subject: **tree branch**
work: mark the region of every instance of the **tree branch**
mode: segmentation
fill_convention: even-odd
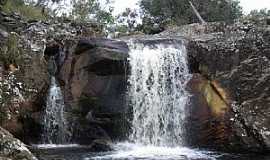
[[[190,0],[189,2],[192,8],[198,19],[199,19],[201,24],[202,24],[206,23],[199,13],[198,11],[192,3]]]

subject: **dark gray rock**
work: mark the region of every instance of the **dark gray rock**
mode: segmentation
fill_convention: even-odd
[[[107,55],[113,55],[113,53],[119,54],[120,52],[120,56],[125,56],[126,58],[129,51],[128,47],[126,43],[122,41],[115,40],[103,38],[84,38],[86,39],[82,39],[79,41],[75,51],[75,54],[79,54],[90,49],[98,48],[102,48],[102,49],[107,51],[110,53]]]
[[[123,123],[121,121],[125,113],[126,107],[125,99],[126,83],[126,72],[127,68],[126,63],[129,49],[126,43],[124,41],[96,38],[81,39],[77,42],[74,42],[75,46],[70,50],[65,61],[60,71],[58,78],[62,82],[67,111],[69,113],[73,114],[68,120],[72,125],[74,138],[71,138],[76,142],[90,144],[95,140],[106,140],[119,138],[123,136],[123,131],[121,128]]]

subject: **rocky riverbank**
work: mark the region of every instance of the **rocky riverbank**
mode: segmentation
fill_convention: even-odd
[[[188,144],[201,147],[207,147],[229,151],[250,151],[261,152],[270,150],[270,91],[269,87],[270,77],[270,26],[265,23],[258,25],[247,22],[238,22],[232,25],[221,23],[194,24],[172,28],[156,35],[143,35],[124,37],[119,40],[104,39],[96,24],[80,24],[69,22],[49,22],[25,21],[18,15],[8,15],[0,12],[0,38],[1,42],[0,67],[0,125],[26,144],[39,143],[42,127],[41,120],[46,102],[46,98],[51,72],[55,73],[63,92],[66,106],[65,114],[70,124],[69,130],[71,138],[71,142],[88,145],[96,144],[97,148],[103,150],[108,149],[107,144],[115,140],[123,139],[128,131],[129,108],[125,100],[125,93],[127,84],[126,80],[129,70],[127,65],[128,51],[127,41],[131,39],[147,43],[166,43],[184,39],[188,53],[190,69],[193,77],[189,84],[189,89],[191,96],[191,102],[187,109],[189,115],[186,124],[189,134]],[[0,133],[7,134],[6,130]]]

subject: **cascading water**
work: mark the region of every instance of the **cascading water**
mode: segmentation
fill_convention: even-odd
[[[130,43],[129,63],[130,67],[128,94],[130,105],[133,109],[132,130],[129,141],[123,143],[119,143],[113,146],[115,150],[108,152],[97,153],[91,152],[90,154],[84,145],[83,150],[77,145],[50,145],[47,151],[48,145],[44,145],[45,151],[44,153],[52,151],[54,155],[49,154],[47,159],[60,159],[73,160],[77,159],[88,160],[153,160],[208,160],[249,159],[249,157],[243,158],[238,156],[215,152],[206,151],[199,149],[192,149],[184,146],[184,129],[183,125],[185,118],[185,109],[186,105],[189,101],[189,95],[185,89],[187,83],[191,77],[188,70],[186,50],[184,44],[178,41],[179,43],[172,42],[164,44],[147,45],[139,43]],[[52,78],[51,86],[47,100],[47,106],[44,121],[45,126],[44,133],[44,143],[65,143],[66,139],[65,130],[65,121],[63,113],[64,105],[60,87],[58,87],[55,77]],[[50,147],[54,149],[60,147],[59,152],[52,150]],[[55,75],[55,70],[52,69],[52,74]],[[41,159],[46,159],[46,155]],[[76,147],[79,147],[77,151]]]
[[[131,104],[133,108],[133,116],[131,140],[137,143],[141,143],[146,145],[165,146],[172,146],[181,145],[183,142],[183,124],[185,116],[185,105],[187,104],[189,97],[185,87],[190,78],[187,62],[185,46],[181,44],[167,45],[158,44],[153,46],[146,46],[142,44],[131,44],[130,47],[129,62],[131,69],[129,80],[129,89],[128,91]]]
[[[45,114],[44,113],[43,122],[44,127],[43,131],[42,140],[43,144],[63,144],[67,143],[66,138],[66,122],[64,116],[64,103],[63,96],[61,90],[61,88],[57,85],[56,78],[52,75],[51,82],[51,83],[49,91],[47,98]]]
[[[208,156],[213,153],[184,147],[184,131],[185,109],[186,105],[189,101],[189,94],[185,89],[187,84],[191,77],[189,73],[188,67],[186,50],[183,42],[177,42],[172,42],[164,44],[147,45],[139,43],[130,43],[129,64],[131,69],[128,81],[128,102],[133,109],[132,130],[129,141],[125,143],[118,143],[115,147],[116,152],[108,155],[95,157],[90,159],[99,159],[103,160],[116,159],[134,159],[168,160],[193,160],[197,159],[210,160],[216,160],[215,155]]]

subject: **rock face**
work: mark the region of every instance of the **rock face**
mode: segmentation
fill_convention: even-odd
[[[97,37],[101,36],[99,32],[98,27],[93,24],[77,24],[70,22],[56,22],[48,23],[35,21],[27,22],[18,15],[10,15],[0,12],[0,19],[1,23],[0,28],[0,91],[0,126],[6,129],[16,137],[28,144],[35,144],[40,143],[42,128],[42,116],[45,109],[47,95],[51,76],[55,75],[60,83],[64,92],[66,106],[65,111],[70,127],[70,142],[88,145],[104,150],[109,149],[108,145],[111,141],[111,137],[122,137],[119,129],[123,116],[125,103],[124,99],[126,82],[125,71],[125,63],[127,58],[128,48],[126,44],[119,41],[115,41],[99,38],[81,38],[84,37]]]
[[[50,23],[35,21],[28,22],[17,14],[10,15],[0,12],[0,19],[1,23],[0,28],[0,126],[6,129],[16,137],[26,143],[39,143],[42,130],[42,115],[46,102],[47,93],[50,83],[50,74],[54,73],[56,68],[51,65],[50,57],[54,56],[53,61],[57,62],[58,67],[62,66],[63,60],[60,58],[65,58],[65,50],[64,46],[71,46],[70,42],[80,36],[98,36],[97,30],[92,26],[87,27],[87,26],[70,22],[60,23],[61,22]],[[59,55],[63,53],[63,57]]]
[[[205,97],[201,99],[195,98],[198,103],[194,105],[198,109],[203,111],[199,113],[191,112],[199,117],[199,119],[192,121],[201,124],[201,131],[209,132],[205,135],[198,135],[194,136],[202,140],[202,138],[211,139],[211,144],[206,144],[209,142],[202,142],[203,145],[212,145],[230,150],[239,150],[264,151],[270,149],[270,95],[270,42],[270,26],[257,26],[250,24],[237,23],[233,25],[228,25],[215,23],[204,26],[200,25],[192,31],[187,32],[190,34],[182,33],[190,39],[188,47],[190,66],[192,72],[197,74],[193,79],[191,85],[196,94],[195,95]],[[207,107],[210,110],[206,113],[211,115],[205,115],[208,121],[202,121],[201,115]],[[208,83],[210,90],[206,87],[202,87],[204,83]],[[198,79],[198,75],[204,79]],[[181,34],[181,30],[178,34]]]
[[[123,137],[121,126],[126,107],[125,108],[126,72],[126,62],[128,55],[128,48],[127,44],[121,41],[112,40],[100,38],[89,38],[87,39],[82,39],[75,43],[75,47],[69,53],[61,69],[59,76],[59,80],[62,82],[66,105],[67,109],[70,114],[69,122],[73,123],[72,127],[73,136],[73,140],[80,143],[90,143],[96,139],[110,139],[109,137],[114,139]]]
[[[1,128],[0,129],[0,159],[15,160],[20,160],[18,159],[25,160],[37,160],[37,158],[33,155],[31,153],[22,142],[15,138],[7,131]]]
[[[45,95],[49,80],[49,75],[47,71],[47,64],[43,58],[43,49],[45,46],[41,36],[42,32],[37,32],[33,29],[33,25],[28,25],[18,16],[6,15],[0,12],[1,29],[0,64],[0,76],[1,74],[0,83],[0,118],[0,125],[18,138],[24,141],[29,141],[31,136],[31,141],[36,141],[40,130],[39,124],[40,111],[42,110],[43,97]],[[35,36],[35,40],[30,37]],[[35,41],[35,44],[30,42]],[[37,43],[41,43],[38,46]],[[42,31],[42,29],[38,30]]]

